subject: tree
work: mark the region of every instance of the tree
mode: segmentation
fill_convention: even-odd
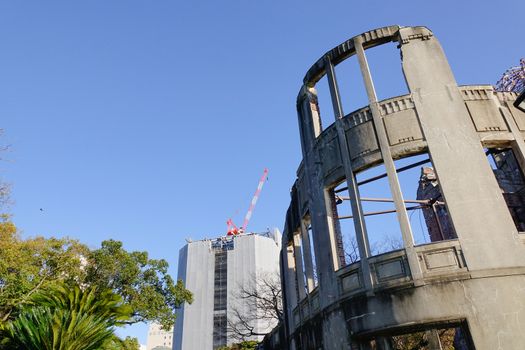
[[[114,340],[114,326],[118,326],[130,318],[132,313],[130,306],[123,303],[121,297],[109,290],[100,290],[96,287],[90,287],[82,289],[78,286],[71,287],[64,283],[49,286],[33,294],[26,303],[18,308],[16,319],[2,326],[0,333],[2,337],[2,349],[8,350],[21,349],[40,349],[89,350],[104,349],[106,345]]]
[[[192,293],[185,289],[182,281],[175,282],[167,272],[169,265],[165,260],[149,259],[147,252],[128,252],[122,248],[122,243],[114,240],[103,241],[101,248],[91,252],[88,259],[85,282],[91,285],[105,285],[123,297],[124,301],[133,308],[133,314],[130,323],[146,321],[154,321],[162,325],[165,330],[173,326],[175,318],[175,310],[184,302],[192,302]]]
[[[50,285],[64,283],[71,286],[96,287],[98,291],[108,288],[121,297],[125,305],[132,308],[132,317],[125,322],[129,324],[144,321],[155,321],[168,328],[173,325],[175,317],[175,309],[183,303],[192,301],[192,293],[185,289],[181,281],[175,282],[168,273],[168,263],[164,260],[149,259],[147,252],[129,252],[123,249],[121,242],[111,240],[102,242],[101,248],[93,250],[75,240],[37,237],[25,240],[20,238],[15,226],[7,217],[0,224],[0,322],[5,322],[13,317],[13,311],[21,305],[25,304],[34,293]]]
[[[376,255],[390,251],[401,249],[403,248],[403,244],[402,240],[392,235],[387,235],[382,238],[382,240],[374,243],[371,247],[371,255]],[[355,237],[351,237],[346,240],[346,244],[344,247],[345,260],[348,265],[356,262],[360,260],[359,249],[356,238]]]
[[[448,329],[430,330],[395,336],[391,337],[391,345],[394,350],[421,350],[438,348],[445,350],[459,349],[455,344],[455,336],[458,329],[449,328]],[[438,345],[435,343],[439,337]]]
[[[218,350],[254,350],[257,348],[258,342],[254,341],[245,341],[235,344],[230,345],[232,346],[224,346],[219,348]]]
[[[45,239],[41,237],[25,240],[20,239],[15,225],[5,215],[0,223],[0,322],[4,322],[9,319],[14,309],[28,301],[31,295],[54,281],[60,280],[70,283],[83,281],[85,277],[82,267],[82,257],[88,253],[88,249],[76,241],[67,239]]]
[[[122,342],[122,345],[121,350],[140,350],[140,345],[138,339],[127,336]]]
[[[137,338],[133,338],[129,336],[122,340],[116,336],[114,336],[114,338],[105,346],[104,350],[140,350],[140,345]]]
[[[232,306],[232,316],[228,320],[228,332],[232,338],[241,341],[246,341],[250,340],[255,336],[262,336],[267,334],[267,331],[283,320],[283,311],[281,281],[278,273],[265,273],[258,277],[253,276],[253,283],[239,286],[239,289],[233,299],[238,302]]]

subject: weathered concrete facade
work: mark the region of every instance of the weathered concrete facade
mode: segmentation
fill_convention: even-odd
[[[525,341],[525,234],[518,230],[487,157],[487,149],[511,149],[520,167],[525,169],[525,114],[511,106],[517,94],[495,92],[491,86],[458,86],[439,42],[428,28],[391,26],[363,33],[328,51],[307,72],[297,102],[303,158],[293,188],[283,236],[281,263],[286,312],[285,331],[290,349],[392,349],[397,336],[420,331],[426,332],[428,349],[440,348],[440,339],[431,337],[440,329],[450,329],[456,349],[523,349]],[[427,244],[415,245],[406,202],[401,189],[395,160],[427,152],[439,184],[440,202],[445,208],[454,233]],[[402,239],[403,248],[374,256],[371,250],[365,217],[359,190],[358,174],[379,164],[384,165]],[[408,94],[378,101],[366,55],[366,49],[397,42]],[[349,113],[344,112],[334,66],[353,56],[357,58],[370,105]],[[342,251],[340,217],[335,208],[334,188],[345,185],[360,260],[348,264]],[[322,128],[315,84],[326,75],[336,122]],[[422,206],[437,203],[435,198],[428,201],[420,200]]]

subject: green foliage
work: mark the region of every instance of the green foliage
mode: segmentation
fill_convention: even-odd
[[[71,283],[83,280],[85,275],[83,272],[81,259],[88,252],[88,248],[74,240],[66,239],[45,239],[41,237],[25,240],[20,239],[14,224],[4,217],[0,225],[0,321],[6,321],[17,306],[25,303],[32,294],[52,281],[60,280]]]
[[[112,340],[107,343],[103,349],[104,350],[140,350],[140,345],[137,339],[138,338],[127,337],[123,340],[119,338],[115,335]]]
[[[140,350],[140,345],[137,338],[133,338],[128,336],[122,342],[122,346],[121,350]]]
[[[93,250],[75,240],[38,237],[24,240],[19,237],[15,225],[6,218],[0,222],[0,324],[16,317],[17,308],[27,303],[33,294],[42,289],[63,283],[70,286],[80,285],[84,287],[92,287],[100,293],[103,289],[109,288],[122,298],[124,304],[132,308],[132,316],[125,323],[132,323],[144,321],[155,321],[168,328],[173,325],[175,317],[175,309],[183,303],[192,301],[192,293],[185,289],[181,281],[175,282],[168,273],[168,263],[164,260],[149,259],[147,252],[129,252],[123,249],[121,242],[111,240],[102,242],[101,248]]]
[[[237,344],[233,344],[230,346],[224,346],[219,348],[218,350],[254,350],[257,348],[258,342],[256,341],[244,341],[242,342]]]
[[[243,350],[247,350],[256,349],[258,342],[254,341],[244,341],[244,342],[239,343],[240,347],[239,349]]]
[[[85,281],[89,284],[98,285],[106,285],[124,298],[125,302],[131,306],[134,310],[132,322],[138,322],[148,320],[153,320],[161,324],[167,329],[173,325],[175,317],[175,309],[185,301],[192,302],[192,294],[185,289],[181,281],[176,284],[167,272],[168,264],[165,260],[149,259],[147,252],[128,252],[122,248],[122,243],[114,240],[103,241],[101,248],[91,252],[87,269],[87,276]]]
[[[121,324],[131,317],[131,308],[127,305],[123,305],[121,297],[108,290],[99,291],[96,287],[90,287],[83,290],[76,286],[71,288],[65,284],[57,284],[45,288],[33,294],[25,304],[19,308],[17,318],[2,326],[0,333],[2,337],[2,349],[8,350],[21,349],[78,350],[92,350],[101,349],[114,339],[113,327]]]

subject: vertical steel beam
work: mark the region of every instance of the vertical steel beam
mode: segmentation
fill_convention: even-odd
[[[359,63],[369,102],[374,126],[376,132],[381,153],[388,177],[390,189],[395,206],[398,220],[401,231],[407,257],[413,280],[420,280],[422,277],[422,272],[414,246],[413,236],[406,208],[403,199],[402,193],[396,171],[395,165],[391,154],[390,147],[385,127],[380,113],[378,101],[364,50],[361,36],[357,36],[354,40],[354,45]]]
[[[353,171],[349,151],[347,146],[348,144],[342,121],[344,115],[334,68],[332,63],[327,57],[325,64],[335,118],[335,126],[337,131],[338,141],[342,159],[350,200],[356,236],[360,257],[360,262],[364,287],[368,290],[373,289],[373,280],[371,274],[368,258],[371,254],[368,236],[366,230],[361,202],[359,192],[355,175]],[[334,235],[333,225],[330,229]]]

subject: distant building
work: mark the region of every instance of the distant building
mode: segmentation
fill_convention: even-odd
[[[435,242],[445,240],[457,238],[453,227],[450,221],[448,214],[437,178],[433,168],[431,167],[421,167],[421,175],[417,192],[417,200],[428,200],[428,203],[422,209],[430,240],[431,242]]]
[[[202,240],[189,243],[182,248],[179,253],[179,265],[178,278],[183,280],[187,289],[193,293],[194,300],[191,305],[185,304],[178,312],[174,333],[174,350],[199,349],[215,349],[235,342],[227,332],[228,318],[233,316],[234,310],[249,313],[258,312],[247,308],[237,297],[240,286],[248,286],[265,274],[278,274],[281,235],[278,229],[264,234],[246,234]],[[256,331],[263,334],[270,331],[275,325],[257,324]]]
[[[149,327],[148,333],[146,350],[172,350],[172,344],[173,330],[167,330],[169,331],[162,330],[160,325],[155,323],[151,323]]]

